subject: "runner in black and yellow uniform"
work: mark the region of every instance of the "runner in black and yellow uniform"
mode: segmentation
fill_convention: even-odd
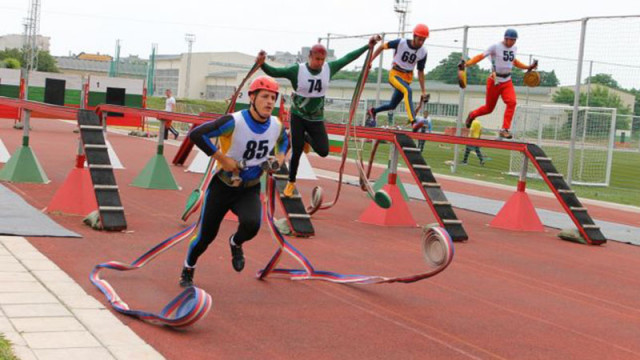
[[[267,54],[262,50],[258,55],[256,62],[261,65],[261,69],[268,75],[273,77],[286,78],[290,81],[294,90],[292,97],[290,127],[292,151],[289,169],[289,181],[284,191],[284,195],[289,197],[294,194],[296,177],[300,158],[303,151],[308,152],[308,146],[312,147],[316,153],[322,157],[326,157],[329,152],[329,141],[324,122],[324,109],[325,95],[331,78],[340,70],[363,54],[367,49],[378,41],[378,37],[374,36],[369,40],[369,44],[353,51],[341,58],[333,61],[325,62],[327,51],[323,45],[319,44],[314,45],[311,49],[307,63],[296,64],[282,68],[276,68],[264,63]]]
[[[389,83],[393,86],[394,91],[390,102],[376,108],[372,108],[368,110],[368,117],[375,120],[376,114],[384,111],[393,110],[404,100],[405,109],[410,124],[414,124],[415,120],[414,118],[415,114],[412,101],[412,94],[411,83],[413,79],[413,73],[416,66],[418,71],[418,79],[421,90],[421,104],[424,100],[426,95],[424,70],[427,58],[427,51],[423,46],[425,41],[429,35],[429,30],[427,26],[423,24],[419,24],[414,27],[412,40],[402,39],[397,39],[383,44],[373,53],[372,60],[376,58],[382,51],[389,49],[394,49],[393,66],[389,73]]]

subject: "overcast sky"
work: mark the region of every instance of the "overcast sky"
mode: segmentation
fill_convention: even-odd
[[[42,0],[40,34],[51,37],[51,54],[56,55],[84,52],[114,54],[116,39],[121,39],[121,56],[132,54],[147,58],[151,51],[151,43],[157,43],[160,54],[175,54],[188,51],[184,33],[193,33],[197,37],[192,49],[196,52],[235,51],[253,54],[262,48],[271,54],[277,50],[295,53],[303,46],[308,46],[327,34],[356,34],[398,31],[398,17],[393,11],[395,0],[299,0],[295,1],[273,0],[198,1],[192,0],[171,1],[123,0]],[[625,0],[585,1],[576,6],[575,2],[552,0],[512,3],[501,1],[438,1],[412,0],[408,22],[412,26],[419,22],[426,23],[432,30],[469,25],[509,24],[578,19],[591,16],[640,15],[640,1]],[[1,0],[0,5],[0,34],[23,33],[23,19],[27,16],[29,0]],[[640,27],[622,25],[619,34],[609,28],[604,35],[606,39],[617,38],[623,34],[630,36],[623,48],[630,48],[621,58],[600,60],[620,64],[639,64],[640,51],[634,52],[640,42]],[[534,44],[533,37],[539,37],[538,42],[556,42],[554,34],[532,32],[527,40],[524,30],[518,45],[521,52],[543,53],[547,56],[559,56],[553,46],[546,49],[524,46]],[[483,48],[498,40],[504,28],[490,29],[482,40],[471,45]],[[363,43],[362,40],[331,42],[339,54]],[[575,46],[579,39],[579,32],[572,27],[567,32],[569,37],[558,45],[565,48]],[[448,36],[446,41],[433,36],[428,40],[435,44],[457,46],[458,36]],[[428,68],[437,65],[437,48],[430,50]],[[608,54],[616,51],[605,49]]]

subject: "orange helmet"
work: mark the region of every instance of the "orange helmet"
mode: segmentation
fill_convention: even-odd
[[[416,36],[427,38],[429,37],[429,28],[424,24],[419,24],[417,25],[416,25],[413,31],[413,35]]]
[[[310,50],[310,55],[316,53],[320,55],[325,55],[327,54],[327,50],[325,46],[319,43],[317,44],[315,44]]]
[[[250,85],[249,90],[249,94],[259,90],[265,90],[273,92],[277,95],[279,91],[279,86],[277,82],[273,78],[269,76],[264,75],[258,77],[254,79]]]

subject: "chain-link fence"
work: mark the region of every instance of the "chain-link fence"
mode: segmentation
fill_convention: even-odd
[[[603,184],[606,180],[593,180],[604,175],[592,175],[589,163],[595,159],[588,150],[590,135],[584,132],[595,121],[591,117],[596,108],[615,109],[616,115],[612,149],[612,177],[617,178],[610,185],[620,189],[629,189],[640,197],[640,140],[640,117],[636,108],[636,94],[640,93],[640,44],[637,40],[640,35],[640,16],[620,16],[616,17],[594,17],[575,20],[524,24],[508,24],[432,29],[425,45],[428,51],[426,88],[432,99],[427,106],[435,125],[434,131],[443,131],[448,127],[461,127],[468,113],[485,103],[485,80],[492,66],[488,58],[475,65],[477,77],[469,70],[469,86],[463,91],[458,88],[455,77],[455,65],[462,55],[468,58],[483,52],[490,46],[501,41],[506,28],[515,28],[519,33],[516,58],[526,65],[537,59],[542,80],[540,87],[529,88],[522,85],[522,71],[514,70],[513,79],[521,114],[526,109],[563,105],[571,110],[563,113],[562,122],[554,125],[566,132],[563,145],[566,161],[559,169],[568,180],[575,184],[585,182]],[[363,93],[362,101],[368,104],[382,105],[390,100],[393,89],[385,77],[391,66],[393,51],[384,51],[373,63],[369,82]],[[339,57],[363,45],[372,34],[351,35],[330,35],[320,38]],[[486,134],[502,126],[505,104],[499,100],[494,112],[481,118]],[[392,32],[381,34],[386,42],[401,37],[411,38],[411,33],[404,34]],[[396,124],[406,118],[406,111],[402,104],[393,112]],[[526,128],[520,123],[525,118],[516,116],[512,128],[517,132]],[[415,78],[412,84],[414,103],[420,98],[418,82]],[[443,151],[450,151],[457,165],[460,149],[443,147]],[[328,95],[348,99],[351,94],[342,87],[342,95],[330,91]],[[504,174],[513,171],[510,160],[504,163]],[[622,152],[626,152],[624,165],[615,166]],[[362,65],[358,59],[348,70],[360,70]],[[384,114],[378,114],[378,126],[385,125]],[[607,168],[598,157],[596,168]],[[610,110],[603,110],[611,126]],[[516,137],[525,138],[529,135],[515,133]],[[588,106],[589,112],[579,109]],[[605,141],[609,147],[611,136]],[[608,128],[607,136],[612,135]]]

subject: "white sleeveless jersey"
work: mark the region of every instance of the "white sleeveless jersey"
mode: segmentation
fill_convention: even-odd
[[[329,84],[331,74],[330,68],[327,62],[325,62],[320,72],[316,75],[311,74],[306,64],[304,63],[299,64],[299,68],[298,73],[296,94],[308,98],[315,98],[324,97]]]
[[[234,122],[234,129],[230,140],[230,145],[225,155],[237,161],[245,160],[247,167],[259,165],[264,162],[269,154],[275,147],[282,131],[282,124],[277,117],[271,116],[269,120],[269,127],[262,135],[253,131],[244,116],[246,110],[233,113]]]
[[[418,49],[414,49],[410,47],[407,39],[400,39],[394,55],[393,62],[396,66],[408,72],[412,72],[416,66],[416,64],[427,56],[427,52],[425,48],[421,47]]]
[[[513,63],[516,58],[517,48],[515,45],[509,48],[508,48],[501,42],[489,47],[483,54],[486,56],[490,56],[491,61],[493,65],[495,72],[499,74],[510,74],[513,67]],[[510,80],[512,76],[504,77],[500,77],[496,76],[496,81],[501,83]]]

